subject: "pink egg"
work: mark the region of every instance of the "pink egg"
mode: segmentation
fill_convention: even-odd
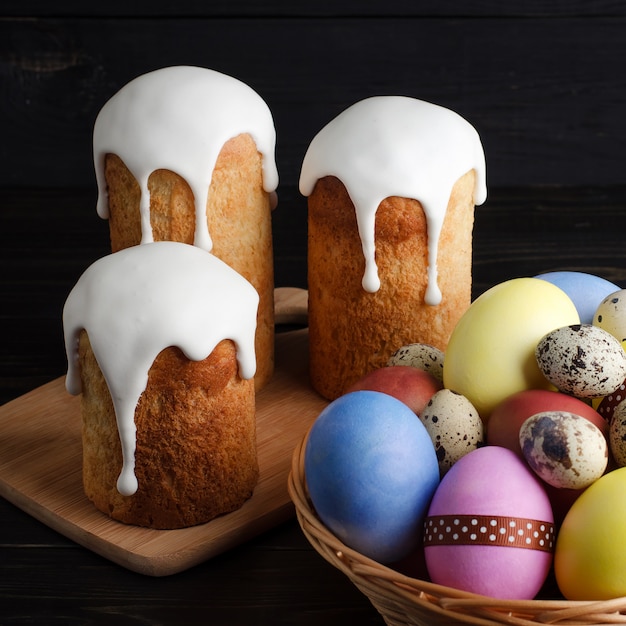
[[[511,450],[497,446],[486,446],[469,453],[458,461],[443,478],[433,497],[425,524],[424,545],[426,565],[431,579],[435,583],[500,599],[533,599],[547,578],[552,562],[554,546],[554,519],[550,501],[542,484],[524,462]]]

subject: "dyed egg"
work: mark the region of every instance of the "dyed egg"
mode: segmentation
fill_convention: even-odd
[[[423,424],[404,403],[386,394],[374,391],[358,391],[340,397],[328,405],[316,419],[310,431],[305,450],[305,473],[309,494],[315,509],[324,524],[345,544],[367,556],[383,563],[396,561],[404,557],[420,543],[423,518],[431,498],[439,482],[439,470],[433,445]]]
[[[496,405],[512,394],[529,388],[548,388],[549,384],[539,369],[534,354],[538,341],[547,333],[558,327],[579,322],[578,313],[572,301],[561,289],[546,281],[534,278],[517,278],[499,284],[486,291],[473,302],[457,324],[452,334],[445,354],[444,371],[444,386],[466,396],[479,412],[485,421]]]
[[[620,467],[626,466],[626,401],[621,401],[614,409],[612,418],[610,423],[609,438],[610,449],[616,464]]]
[[[444,352],[437,348],[427,344],[416,343],[406,345],[398,349],[389,359],[387,365],[392,366],[397,365],[414,367],[428,372],[440,380],[443,381],[443,374]]]
[[[442,476],[464,455],[484,444],[485,436],[483,423],[478,413],[469,400],[460,394],[447,389],[442,389],[433,396],[420,415],[421,420],[430,436],[435,448],[440,470]]]
[[[588,420],[575,414],[561,411],[547,411],[531,416],[522,424],[519,434],[519,441],[524,457],[533,471],[546,482],[554,487],[577,490],[585,488],[602,476],[608,464],[608,444],[602,432]]]
[[[607,331],[622,343],[626,342],[626,290],[617,289],[603,299],[596,309],[593,319],[593,324]]]
[[[434,376],[428,372],[414,367],[397,365],[399,366],[386,366],[375,369],[367,373],[349,387],[345,393],[366,390],[386,393],[403,402],[412,409],[415,414],[419,415],[433,395],[442,388],[442,382]]]
[[[556,545],[554,565],[557,584],[564,597],[569,600],[603,600],[626,595],[626,499],[626,468],[620,468],[604,475],[584,491],[572,505],[561,525]]]
[[[605,297],[619,289],[615,284],[601,277],[582,272],[572,271],[555,271],[541,274],[535,277],[550,282],[560,288],[570,297],[577,309],[581,323],[592,323],[597,306]]]
[[[469,453],[459,460],[443,478],[435,493],[425,521],[424,541],[425,559],[431,580],[436,583],[500,599],[532,599],[538,593],[548,574],[552,561],[554,534],[553,514],[548,497],[540,481],[520,458],[508,449],[495,446],[486,446]]]
[[[626,377],[626,355],[619,341],[609,333],[600,328],[590,324],[577,324],[559,328],[548,333],[538,342],[535,354],[539,368],[550,382],[558,389],[579,398],[593,398],[613,393],[623,382]]]
[[[538,413],[549,411],[561,411],[574,413],[587,419],[602,431],[604,436],[608,437],[608,421],[589,405],[581,400],[560,392],[542,389],[530,389],[511,395],[498,405],[491,414],[487,426],[487,444],[508,447],[523,458],[519,440],[519,432],[522,425],[528,418]]]

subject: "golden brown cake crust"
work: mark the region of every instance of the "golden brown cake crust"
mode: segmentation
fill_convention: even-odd
[[[256,388],[261,389],[272,377],[274,366],[274,283],[270,196],[263,188],[262,169],[262,158],[250,134],[241,134],[227,141],[222,148],[214,169],[207,202],[207,223],[213,243],[212,253],[245,277],[257,290],[260,296],[255,349],[257,356]],[[151,221],[154,241],[169,240],[193,244],[195,230],[195,209],[193,193],[185,180],[177,174],[168,170],[157,170],[151,174],[148,183],[150,194]],[[140,195],[139,185],[118,155],[108,154],[105,160],[105,176],[108,188],[111,247],[114,252],[141,242]]]
[[[452,191],[439,243],[438,256],[438,283],[444,298],[438,306],[424,304],[427,281],[427,255],[428,245],[425,215],[419,201],[394,196],[383,200],[377,210],[375,229],[376,258],[381,285],[377,293],[366,293],[362,286],[365,263],[353,204],[342,182],[332,175],[319,180],[308,200],[308,268],[310,371],[312,386],[323,396],[332,401],[367,372],[385,365],[394,351],[408,343],[426,343],[445,350],[451,333],[458,320],[468,307],[471,299],[472,234],[474,214],[474,172],[470,171],[458,180]]]
[[[172,529],[200,524],[241,507],[252,494],[258,479],[254,390],[253,381],[239,378],[235,346],[231,340],[221,341],[208,358],[200,362],[189,361],[178,348],[167,348],[160,353],[149,372],[148,384],[136,408],[137,443],[135,472],[139,486],[134,496],[122,496],[115,486],[122,466],[121,446],[111,397],[84,330],[80,337],[79,352],[82,385],[83,441],[83,480],[85,492],[99,510],[121,522],[158,529]]]

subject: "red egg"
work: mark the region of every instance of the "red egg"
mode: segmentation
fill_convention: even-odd
[[[487,443],[508,448],[513,451],[521,458],[523,457],[519,442],[519,433],[522,423],[531,416],[541,412],[550,411],[562,411],[574,413],[587,419],[599,428],[605,436],[608,436],[608,423],[597,411],[583,401],[559,392],[540,389],[530,389],[513,394],[500,403],[492,412],[487,423]]]
[[[363,390],[376,391],[388,394],[405,403],[419,416],[433,395],[442,388],[443,384],[433,375],[423,370],[409,366],[386,366],[374,370],[365,375],[349,388],[346,393]]]
[[[552,506],[554,516],[554,520],[557,527],[562,523],[567,513],[576,500],[584,491],[584,489],[577,490],[564,488],[558,488],[548,484],[549,483],[544,483],[544,487]]]

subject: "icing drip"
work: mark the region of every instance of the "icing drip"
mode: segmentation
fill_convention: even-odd
[[[191,360],[199,361],[207,358],[222,339],[232,339],[236,345],[240,377],[247,379],[254,377],[256,366],[254,343],[258,302],[258,293],[244,278],[213,255],[191,245],[172,242],[158,242],[131,247],[98,260],[86,270],[68,296],[63,313],[63,319],[68,366],[66,388],[73,395],[82,392],[78,358],[78,341],[82,329],[87,331],[94,354],[109,388],[113,403],[122,447],[123,465],[118,481],[118,490],[124,495],[132,495],[138,487],[134,472],[136,437],[134,414],[136,406],[148,380],[148,371],[158,354],[167,347],[176,346]]]
[[[375,259],[375,215],[380,202],[391,195],[419,200],[423,208],[427,222],[428,246],[428,284],[424,301],[430,305],[439,304],[442,298],[437,281],[437,258],[439,238],[452,188],[458,179],[472,169],[476,172],[474,202],[481,205],[486,199],[486,171],[483,149],[477,131],[458,114],[446,108],[404,96],[378,96],[363,100],[349,107],[321,130],[313,139],[305,155],[300,176],[300,192],[306,196],[311,194],[317,181],[326,176],[335,176],[342,181],[355,207],[359,234],[361,239],[365,263],[363,289],[373,293],[381,287]]]
[[[274,192],[278,184],[278,175],[274,157],[276,136],[271,112],[260,96],[243,82],[210,69],[190,66],[176,66],[150,72],[129,82],[104,105],[96,119],[93,135],[93,155],[98,189],[97,212],[102,218],[108,218],[108,202],[104,166],[106,154],[114,153],[123,161],[139,184],[141,191],[140,206],[143,244],[153,240],[150,218],[149,176],[155,170],[166,169],[177,173],[187,181],[194,195],[196,214],[195,245],[211,251],[212,243],[206,220],[206,207],[213,170],[222,147],[230,139],[242,133],[250,133],[263,157],[263,187],[269,193]]]

